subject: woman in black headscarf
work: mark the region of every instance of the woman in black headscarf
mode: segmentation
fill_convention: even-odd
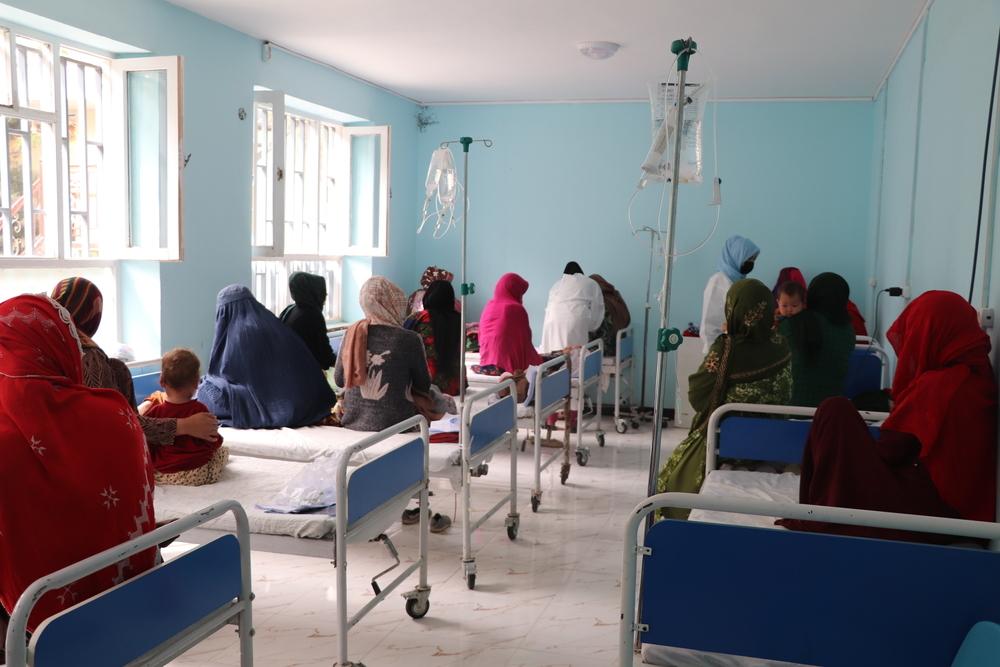
[[[404,322],[404,327],[417,332],[423,341],[426,359],[432,383],[444,393],[455,396],[460,393],[460,367],[461,349],[460,314],[454,309],[455,293],[451,283],[444,280],[436,280],[428,286],[423,297],[424,310],[413,314]]]
[[[793,384],[791,404],[801,406],[816,407],[827,398],[842,395],[851,355],[855,345],[855,336],[848,310],[849,286],[845,279],[834,273],[822,273],[814,278],[807,289],[807,309],[781,322],[779,331],[787,340],[792,352],[792,366]]]
[[[284,309],[279,319],[297,333],[302,339],[322,369],[327,370],[335,365],[336,359],[327,334],[326,320],[322,310],[327,297],[326,281],[323,277],[303,272],[294,272],[289,279],[289,288],[294,304]]]

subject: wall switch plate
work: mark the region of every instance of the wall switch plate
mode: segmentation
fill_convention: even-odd
[[[994,327],[995,313],[993,308],[980,308],[978,310],[979,322],[982,329],[990,329]]]

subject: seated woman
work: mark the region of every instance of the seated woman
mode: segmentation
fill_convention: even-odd
[[[990,339],[980,328],[976,310],[957,293],[930,290],[913,300],[885,335],[896,353],[897,363],[892,388],[893,406],[883,428],[913,434],[921,444],[920,460],[926,467],[942,499],[965,519],[991,521],[995,520],[997,423],[997,385],[989,359]]]
[[[118,392],[84,386],[81,341],[67,311],[46,296],[24,295],[0,303],[0,441],[0,564],[0,606],[8,615],[25,589],[38,579],[64,567],[151,531],[154,527],[153,498],[153,473],[134,410]],[[32,632],[42,620],[152,567],[155,550],[147,550],[82,579],[61,591],[48,592],[36,605],[27,625]]]
[[[294,272],[289,279],[289,290],[294,302],[283,310],[279,317],[280,321],[287,325],[302,339],[318,363],[321,369],[326,370],[334,366],[336,358],[328,337],[325,317],[322,310],[327,298],[327,288],[325,279],[321,276],[302,272]]]
[[[596,282],[585,275],[577,262],[571,261],[565,266],[563,275],[550,290],[546,307],[542,334],[541,351],[546,352],[560,351],[570,347],[586,345],[590,340],[590,332],[597,330],[603,321],[605,308],[601,289]]]
[[[792,373],[793,377],[791,405],[815,407],[827,398],[842,394],[849,367],[850,358],[855,346],[855,336],[847,309],[849,286],[841,276],[833,273],[822,273],[811,281],[807,294],[807,307],[799,313],[781,321],[779,331],[787,340],[792,353]]]
[[[727,295],[725,307],[725,321],[727,332],[716,338],[698,371],[689,378],[689,400],[696,413],[688,436],[680,443],[659,473],[658,492],[698,492],[704,480],[708,420],[713,411],[724,403],[786,404],[791,394],[790,352],[784,339],[773,332],[773,296],[765,284],[753,279],[745,279],[734,282]],[[687,519],[689,510],[667,509],[661,513],[670,518]]]
[[[97,286],[85,278],[75,277],[61,280],[52,291],[51,298],[68,311],[77,329],[83,350],[83,376],[85,385],[92,388],[114,389],[122,394],[134,410],[137,403],[130,373],[122,361],[109,358],[92,339],[98,329],[103,313],[103,297]],[[172,444],[176,437],[188,436],[203,440],[214,441],[218,435],[218,421],[213,413],[206,412],[183,418],[155,418],[140,416],[139,422],[150,446],[166,446]]]
[[[413,398],[419,395],[428,396],[431,389],[431,380],[424,354],[423,342],[417,333],[401,328],[407,302],[406,296],[395,284],[380,275],[366,281],[361,287],[359,299],[365,318],[355,323],[347,330],[333,376],[337,385],[344,388],[341,423],[344,427],[359,431],[382,431],[421,412]],[[435,513],[431,520],[430,530],[439,534],[452,525],[449,517]],[[407,524],[419,521],[419,512],[415,509],[404,511],[403,522]]]
[[[242,429],[298,427],[317,424],[329,417],[336,398],[321,369],[301,338],[279,321],[277,317],[256,300],[246,287],[232,285],[220,291],[217,301],[216,326],[208,373],[202,380],[196,398],[218,417],[223,425]]]
[[[423,298],[424,311],[413,313],[404,323],[404,328],[415,332],[421,336],[431,382],[447,395],[458,396],[460,391],[461,338],[460,325],[460,314],[454,310],[454,290],[450,282],[439,280],[431,283],[427,288]]]
[[[442,268],[434,266],[428,266],[423,273],[420,279],[420,288],[411,294],[409,298],[407,312],[412,313],[417,313],[424,309],[423,299],[426,292],[431,283],[438,281],[444,281],[450,283],[454,280],[454,274]],[[454,300],[454,307],[456,311],[460,311],[460,301]]]
[[[604,307],[604,315],[603,320],[595,333],[596,337],[601,338],[604,344],[604,356],[615,356],[616,352],[617,338],[618,331],[627,328],[631,322],[630,313],[628,307],[619,291],[599,274],[593,274],[589,277],[598,285],[602,292]]]
[[[544,360],[532,344],[532,334],[528,315],[522,300],[530,284],[515,272],[502,275],[496,284],[493,297],[486,305],[481,316],[479,326],[480,362],[484,373],[499,375],[505,372],[522,373],[530,366],[540,365]]]
[[[804,453],[800,486],[800,503],[805,504],[957,518],[957,513],[942,500],[927,470],[919,461],[920,443],[912,435],[882,428],[878,439],[873,438],[866,424],[847,398],[837,397],[825,400],[815,414]],[[784,519],[777,522],[791,529],[913,541],[955,541],[949,538],[939,539],[930,534],[819,522]]]

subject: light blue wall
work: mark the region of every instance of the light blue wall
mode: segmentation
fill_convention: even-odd
[[[937,0],[905,49],[876,105],[877,136],[884,137],[884,148],[877,141],[874,152],[884,151],[879,218],[878,280],[881,287],[909,284],[914,297],[930,289],[945,289],[968,296],[974,252],[984,143],[1000,10],[997,0]],[[882,298],[880,317],[883,332],[905,306],[906,300]],[[982,247],[980,269],[985,258],[997,256],[997,249]],[[978,277],[974,303],[980,305],[982,281]],[[1000,294],[995,293],[987,299],[994,308],[1000,307]],[[880,109],[886,104],[884,122]]]
[[[495,139],[493,150],[474,145],[471,156],[469,257],[470,279],[478,285],[470,311],[477,318],[498,277],[509,270],[521,273],[532,285],[525,300],[538,343],[548,289],[571,258],[580,262],[587,273],[599,272],[618,287],[628,303],[638,332],[641,326],[648,262],[648,237],[632,238],[626,218],[626,207],[649,143],[649,105],[635,104],[450,106],[430,109],[439,122],[420,135],[418,175],[423,176],[431,152],[441,140],[467,135]],[[700,319],[703,285],[714,271],[724,239],[735,232],[752,237],[763,250],[753,275],[772,285],[781,266],[798,265],[809,277],[828,269],[846,276],[863,308],[867,300],[873,117],[871,103],[839,103],[729,103],[718,106],[719,148],[724,204],[719,230],[702,251],[676,260],[670,324],[681,328]],[[706,186],[681,186],[677,251],[695,247],[711,231],[716,209],[710,208],[713,136],[710,110],[706,117]],[[427,232],[417,238],[415,267],[437,264],[457,271],[459,260],[458,232],[436,241]],[[638,199],[632,212],[635,226],[655,225],[660,189],[652,185]],[[662,260],[654,270],[654,298],[662,275]],[[658,306],[654,305],[650,330],[658,325]],[[673,404],[672,372],[668,405]]]
[[[241,122],[237,114],[240,107],[251,110],[254,84],[283,91],[294,96],[392,127],[392,181],[394,198],[391,213],[390,257],[386,259],[355,259],[350,262],[355,279],[373,269],[401,282],[413,275],[411,237],[395,231],[413,219],[412,203],[416,198],[417,134],[412,103],[324,68],[274,50],[271,61],[262,62],[260,41],[159,0],[8,0],[9,4],[54,20],[147,49],[155,55],[180,55],[184,57],[184,152],[192,157],[184,173],[184,262],[160,265],[161,348],[191,346],[206,360],[213,332],[215,294],[229,283],[248,283],[250,276],[250,207],[252,136],[251,116]],[[345,306],[355,302],[356,287],[344,285]]]

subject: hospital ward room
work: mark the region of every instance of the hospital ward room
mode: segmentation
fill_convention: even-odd
[[[1000,417],[998,413],[1000,236],[1000,0],[443,0],[431,5],[400,0],[0,0],[0,664],[9,667],[607,667],[1000,667]]]

